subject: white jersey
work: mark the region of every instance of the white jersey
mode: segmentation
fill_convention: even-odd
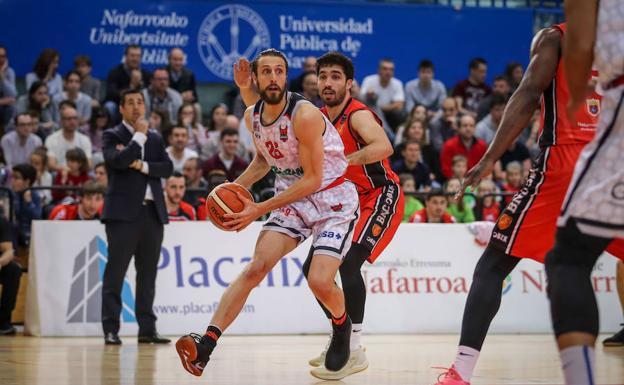
[[[600,0],[599,5],[596,35],[596,41],[594,51],[594,67],[600,72],[599,82],[604,88],[612,81],[618,77],[624,75],[624,0]]]
[[[254,107],[252,121],[253,139],[260,151],[271,167],[276,176],[275,187],[276,193],[283,191],[303,176],[303,170],[299,156],[299,143],[292,126],[292,121],[300,106],[304,104],[312,104],[299,94],[287,92],[286,99],[286,105],[283,111],[275,121],[265,126],[262,122],[261,117],[264,103],[260,100]],[[347,166],[343,143],[337,130],[322,113],[325,124],[323,136],[324,155],[323,162],[323,180],[320,189],[324,188],[345,174]]]

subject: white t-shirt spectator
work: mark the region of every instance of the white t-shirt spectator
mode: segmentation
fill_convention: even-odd
[[[188,159],[193,158],[198,158],[198,152],[185,147],[182,159],[178,160],[172,154],[172,146],[168,146],[166,150],[173,164],[174,171],[182,172],[184,164]]]
[[[371,89],[377,94],[377,106],[384,106],[396,102],[405,102],[405,97],[403,83],[399,80],[393,77],[385,88],[381,86],[379,76],[378,74],[366,76],[362,83],[360,94],[361,100],[366,100],[366,95]]]
[[[75,148],[79,148],[84,151],[88,159],[91,159],[92,151],[92,145],[88,136],[76,131],[74,135],[73,141],[67,141],[63,135],[63,131],[59,130],[46,138],[45,145],[48,150],[48,155],[56,158],[58,165],[62,166],[66,164],[65,154],[69,150]]]

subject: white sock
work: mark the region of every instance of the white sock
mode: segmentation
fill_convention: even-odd
[[[362,324],[352,324],[352,331],[350,341],[350,350],[353,351],[357,350],[361,348],[361,344]]]
[[[465,346],[460,345],[458,348],[458,352],[454,363],[454,367],[461,377],[464,382],[469,382],[472,376],[480,353],[478,350]]]
[[[560,351],[560,357],[566,385],[594,385],[594,363],[595,359],[594,354],[594,348],[587,346],[572,346]]]

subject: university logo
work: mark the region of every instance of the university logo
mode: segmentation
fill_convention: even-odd
[[[101,317],[102,279],[108,256],[106,243],[101,237],[96,236],[75,257],[66,317],[67,323],[100,323]],[[122,314],[121,318],[123,322],[136,322],[134,311],[135,303],[128,280],[124,280],[122,295]]]
[[[270,36],[268,27],[262,18],[250,8],[242,5],[232,4],[218,7],[206,16],[199,29],[198,36],[198,48],[200,56],[206,67],[215,75],[225,80],[233,80],[233,64],[241,57],[252,59],[261,51],[270,47]]]

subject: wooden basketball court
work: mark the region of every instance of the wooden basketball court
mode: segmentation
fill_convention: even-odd
[[[110,385],[114,384],[151,385],[167,384],[254,385],[357,384],[378,385],[432,385],[435,381],[437,371],[430,367],[448,365],[454,357],[458,337],[454,335],[386,335],[364,336],[370,365],[368,370],[346,378],[341,382],[323,382],[310,376],[307,360],[317,354],[326,342],[326,336],[225,336],[220,340],[219,347],[201,378],[196,378],[182,369],[172,344],[167,346],[137,345],[136,338],[123,337],[124,345],[120,347],[105,346],[101,338],[42,338],[18,336],[0,338],[0,384],[7,385]],[[515,384],[563,384],[557,352],[551,335],[496,335],[488,337],[472,385]],[[624,348],[600,349],[596,353],[596,384],[624,385]]]

